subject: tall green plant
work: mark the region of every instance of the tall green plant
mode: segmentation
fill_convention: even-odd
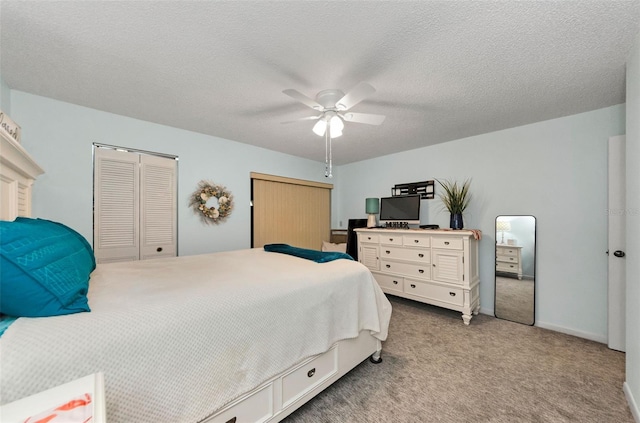
[[[447,210],[452,214],[463,213],[467,207],[471,198],[469,191],[469,187],[472,179],[466,179],[463,184],[458,184],[456,181],[442,180],[435,179],[445,191],[439,195],[439,196]]]

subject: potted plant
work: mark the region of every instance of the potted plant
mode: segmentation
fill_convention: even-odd
[[[435,179],[443,189],[443,191],[439,196],[442,201],[444,206],[450,212],[450,228],[455,229],[463,229],[463,221],[462,214],[468,206],[471,196],[469,192],[469,188],[471,181],[470,179],[465,180],[461,185],[457,181],[442,180]]]

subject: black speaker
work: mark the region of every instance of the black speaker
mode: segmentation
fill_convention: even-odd
[[[367,219],[349,219],[348,222],[347,243],[346,247],[346,251],[356,262],[358,259],[358,254],[357,235],[354,229],[367,227]]]

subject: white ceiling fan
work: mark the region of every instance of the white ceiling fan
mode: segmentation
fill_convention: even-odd
[[[313,129],[316,134],[323,136],[328,125],[330,127],[332,138],[340,136],[344,127],[343,121],[376,125],[382,124],[385,119],[384,115],[348,112],[348,110],[375,92],[375,88],[366,82],[361,82],[345,95],[341,90],[335,89],[324,90],[318,93],[314,100],[294,89],[288,89],[283,91],[283,93],[319,112],[319,115],[300,118],[294,121],[282,122],[283,123],[289,123],[306,120],[318,120]]]
[[[342,135],[345,122],[363,123],[373,125],[381,125],[385,119],[384,115],[348,112],[351,108],[375,92],[375,88],[366,82],[361,82],[346,94],[337,89],[331,89],[320,91],[314,100],[294,89],[287,89],[282,92],[321,114],[305,117],[292,121],[282,122],[283,124],[309,120],[318,120],[313,128],[313,132],[320,136],[325,136],[326,144],[326,167],[325,176],[332,177],[331,152],[331,140]]]

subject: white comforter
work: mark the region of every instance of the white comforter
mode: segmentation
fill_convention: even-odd
[[[197,422],[246,392],[305,358],[325,351],[338,340],[357,337],[361,330],[368,330],[380,340],[385,340],[391,312],[391,306],[368,270],[357,262],[338,260],[322,264],[282,254],[253,249],[196,256],[99,265],[91,276],[89,296],[90,313],[44,318],[20,318],[10,326],[0,340],[0,393],[3,404],[98,371],[104,371],[108,422]]]

